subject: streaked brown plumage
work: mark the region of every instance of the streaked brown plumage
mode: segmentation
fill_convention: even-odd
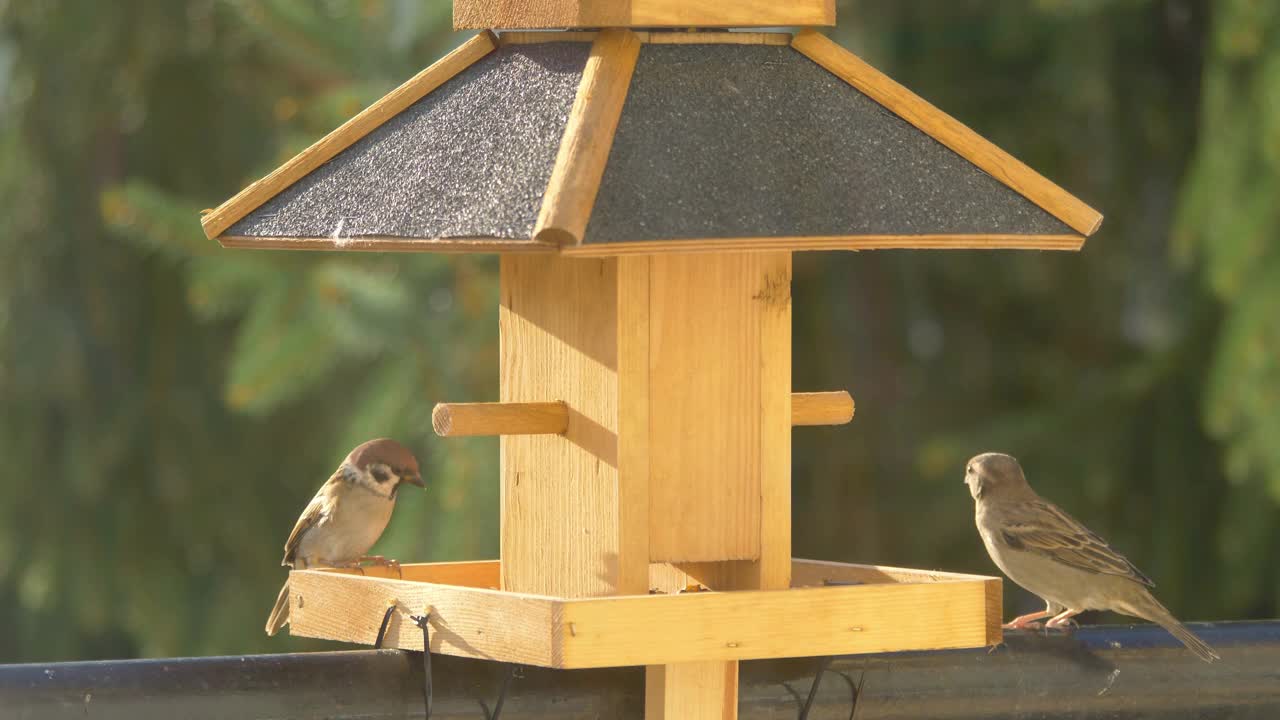
[[[976,503],[976,526],[993,561],[1015,583],[1046,600],[1046,611],[1020,616],[1004,626],[1012,629],[1036,626],[1032,621],[1053,615],[1046,627],[1062,627],[1075,615],[1086,610],[1110,610],[1155,622],[1167,630],[1207,663],[1220,659],[1216,652],[1181,624],[1151,593],[1154,583],[1108,543],[1049,501],[1034,493],[1016,459],[1000,453],[987,453],[973,457],[967,465],[965,480]]]
[[[365,556],[385,529],[393,510],[399,486],[402,481],[423,487],[418,464],[412,453],[397,441],[383,438],[369,441],[352,450],[303,511],[285,544],[282,565],[297,569],[316,567],[353,567],[364,561],[389,562],[379,556]],[[273,635],[288,622],[289,586],[287,580],[279,594],[265,628],[268,635]]]

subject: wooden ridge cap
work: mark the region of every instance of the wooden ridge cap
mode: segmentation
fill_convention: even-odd
[[[599,32],[593,43],[565,129],[533,233],[536,240],[562,246],[581,245],[600,185],[638,58],[641,43],[636,33],[626,29],[610,29]]]

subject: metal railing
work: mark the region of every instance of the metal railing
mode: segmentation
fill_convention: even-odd
[[[1222,654],[1221,662],[1204,664],[1156,626],[1086,627],[1069,634],[1010,633],[998,648],[839,657],[828,662],[808,716],[809,720],[898,718],[991,719],[1120,718],[1235,718],[1280,719],[1280,621],[1195,624],[1192,629]],[[299,654],[62,663],[0,666],[0,719],[155,718],[409,718],[423,716],[422,655],[393,649]],[[525,667],[512,680],[508,665],[436,655],[433,659],[434,719],[489,718],[504,684],[510,682],[501,720],[530,719],[643,718],[643,669],[558,671]],[[809,696],[820,658],[741,663],[739,718],[796,718]]]

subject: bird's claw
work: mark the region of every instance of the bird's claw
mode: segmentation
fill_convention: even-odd
[[[1003,630],[1038,630],[1042,628],[1042,624],[1037,621],[1025,621],[1023,622],[1014,622],[1006,623],[1001,626]]]

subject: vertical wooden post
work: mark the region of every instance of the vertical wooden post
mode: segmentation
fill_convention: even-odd
[[[646,720],[733,720],[737,719],[738,677],[738,662],[696,662],[659,666],[649,666],[646,670]]]
[[[672,255],[628,259],[619,269],[620,282],[638,290],[618,296],[620,314],[642,319],[647,331],[647,388],[629,396],[634,404],[646,392],[648,427],[620,425],[620,446],[647,447],[650,560],[674,563],[684,574],[673,582],[669,572],[653,580],[661,590],[674,591],[693,581],[715,590],[784,589],[790,586],[791,262],[790,252]],[[737,717],[737,662],[703,662],[648,667],[646,675],[646,718],[657,719],[723,720]],[[648,313],[625,311],[631,305],[647,305]],[[633,382],[628,376],[622,389],[625,398]]]
[[[565,402],[570,416],[565,434],[502,437],[502,587],[508,590],[569,597],[646,593],[650,587],[649,563],[674,563],[681,572],[655,574],[656,587],[670,591],[694,581],[714,590],[783,589],[790,586],[791,258],[789,251],[575,259],[552,255],[504,256],[501,262],[501,401],[506,402]],[[723,720],[737,717],[737,662],[704,662],[649,667],[646,712],[650,718]]]
[[[623,257],[618,259],[617,307],[618,377],[618,467],[620,492],[630,520],[621,530],[620,545],[633,557],[643,557],[645,562],[628,565],[626,572],[639,574],[626,576],[626,585],[642,595],[651,587],[649,578],[651,497],[650,490],[651,454],[653,450],[649,430],[654,420],[651,396],[650,358],[651,354],[651,325],[649,309],[650,285],[647,257]]]

